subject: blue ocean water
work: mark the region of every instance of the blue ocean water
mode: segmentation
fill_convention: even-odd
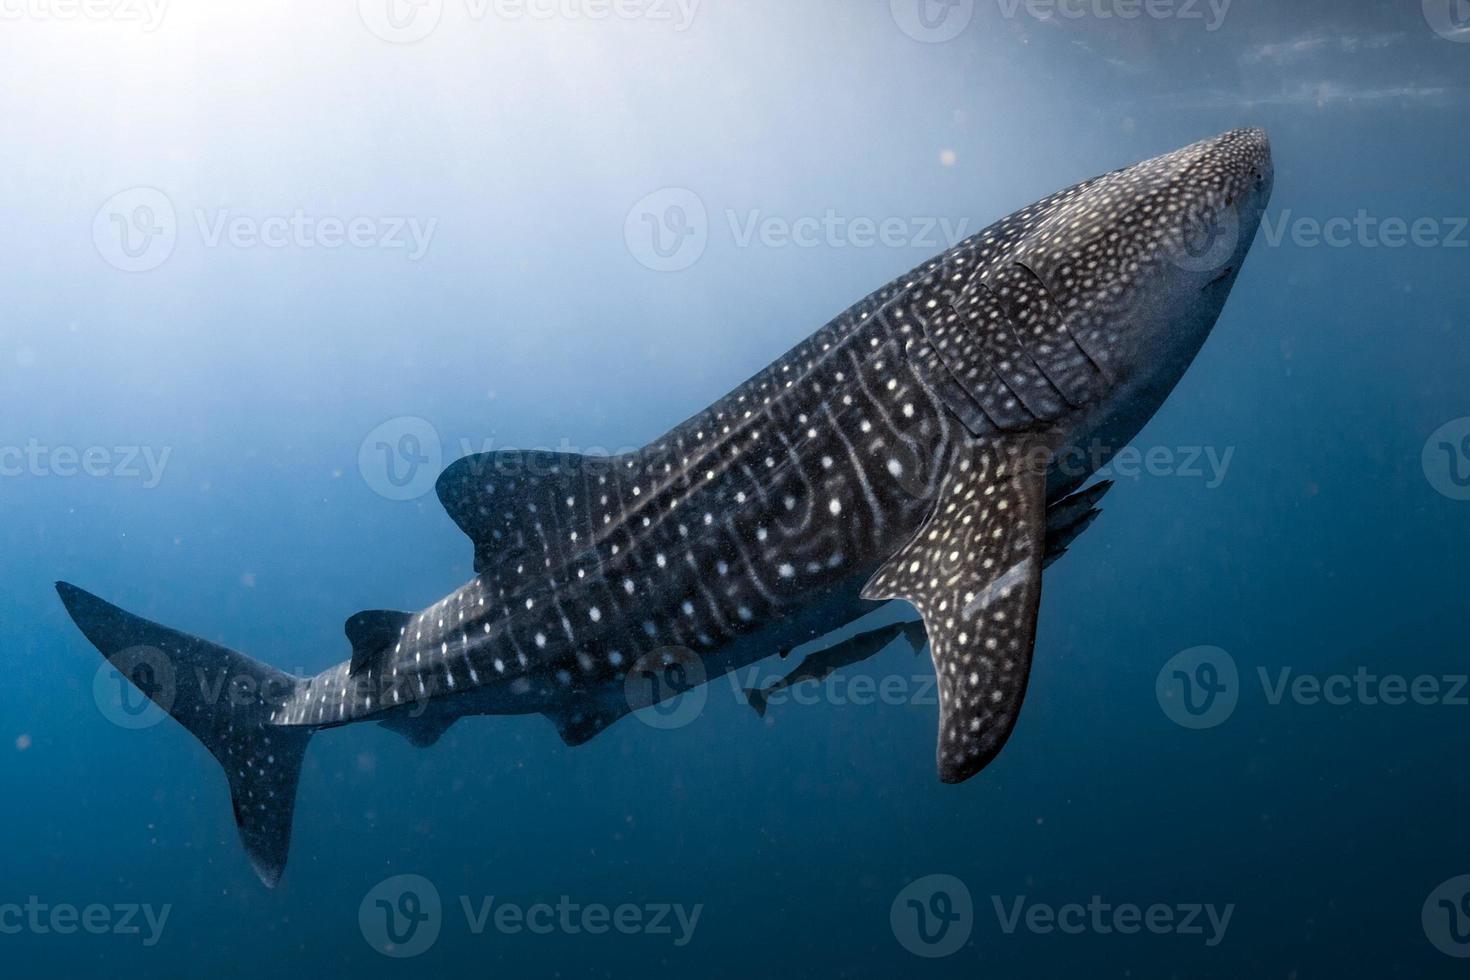
[[[6,976],[823,976],[1418,977],[1462,975],[1470,944],[1465,604],[1470,587],[1470,354],[1465,112],[1470,83],[1470,9],[1460,0],[1378,3],[669,0],[190,5],[122,0],[81,8],[30,0],[0,9],[0,203],[7,260],[0,266],[0,651],[0,973]],[[427,751],[369,724],[319,734],[306,757],[286,878],[267,891],[244,859],[218,765],[172,722],[142,726],[51,588],[64,578],[138,613],[303,674],[347,658],[341,622],[358,609],[425,607],[472,576],[470,546],[429,491],[438,468],[471,451],[534,446],[595,453],[639,446],[714,400],[868,291],[1003,215],[1079,180],[1245,124],[1271,132],[1278,178],[1265,225],[1219,325],[1187,377],[1118,466],[1104,516],[1047,575],[1029,698],[1013,740],[992,767],[957,788],[935,778],[932,667],[900,645],[757,718],[726,678],[675,728],[628,719],[574,750],[540,717],[469,719]]]

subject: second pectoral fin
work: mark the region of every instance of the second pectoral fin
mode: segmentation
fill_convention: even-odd
[[[1096,505],[1113,485],[1113,481],[1105,480],[1085,490],[1073,494],[1050,506],[1046,515],[1045,552],[1042,568],[1048,568],[1064,555],[1079,536],[1088,529],[1101,513]]]
[[[973,441],[955,460],[941,487],[933,512],[914,538],[883,565],[864,589],[864,599],[908,599],[922,614],[941,692],[937,765],[943,782],[961,782],[978,772],[997,755],[1014,727],[1025,693],[1032,656],[1046,532],[1045,475],[1035,442],[1019,439]]]

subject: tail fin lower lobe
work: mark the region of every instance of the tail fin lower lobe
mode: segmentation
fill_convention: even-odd
[[[224,647],[137,617],[73,585],[57,582],[57,591],[76,625],[122,675],[198,739],[221,763],[230,786],[236,823],[252,866],[268,887],[277,885],[286,864],[298,778],[311,730],[272,725],[272,709],[291,696],[301,680]]]

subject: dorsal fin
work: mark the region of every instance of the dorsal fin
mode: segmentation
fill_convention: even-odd
[[[343,627],[353,649],[349,673],[354,676],[360,673],[397,641],[401,631],[414,618],[412,613],[382,610],[366,610],[357,613],[348,619]]]
[[[553,568],[590,546],[596,514],[599,527],[603,516],[622,513],[624,506],[615,476],[619,463],[615,458],[543,451],[504,450],[464,457],[447,468],[437,481],[436,490],[444,509],[475,545],[475,571],[480,575],[513,561],[537,568]]]

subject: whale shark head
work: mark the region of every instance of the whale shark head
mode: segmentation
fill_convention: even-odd
[[[1035,226],[1016,254],[1045,284],[1080,346],[1114,383],[1146,382],[1153,376],[1177,375],[1195,354],[1219,316],[1258,229],[1275,178],[1270,143],[1262,129],[1238,129],[1106,175],[1082,185]]]

